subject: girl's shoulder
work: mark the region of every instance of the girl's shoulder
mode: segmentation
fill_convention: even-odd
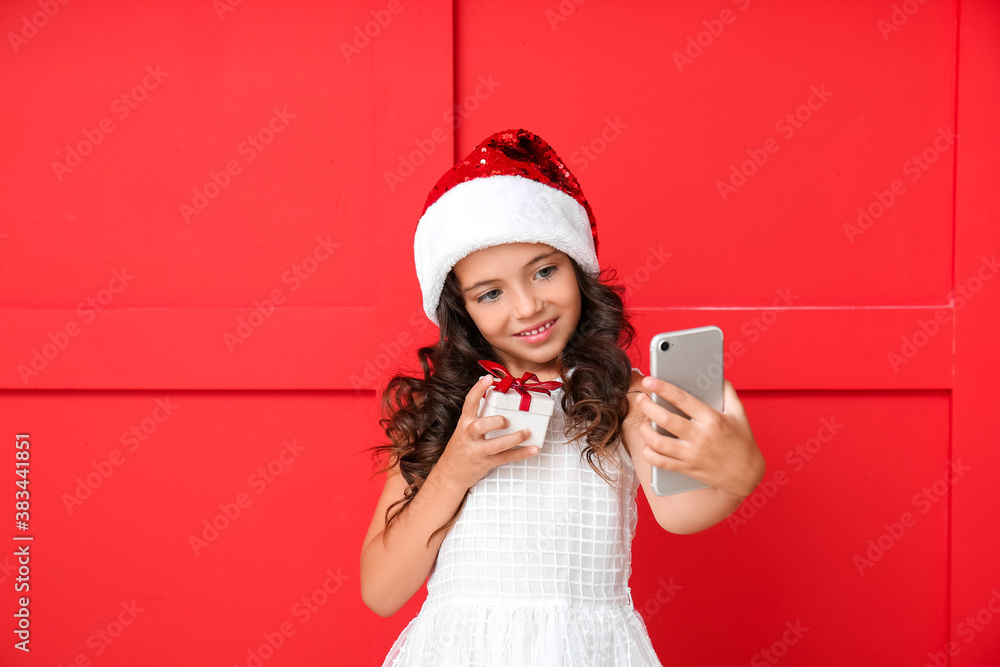
[[[622,443],[631,457],[631,452],[630,441],[638,440],[634,431],[644,419],[644,417],[636,402],[637,395],[640,393],[649,393],[641,384],[644,377],[645,377],[641,370],[633,367],[631,377],[630,385],[627,394],[629,401],[629,407],[628,414],[622,429]]]
[[[630,370],[632,370],[628,394],[631,395],[636,392],[643,392],[648,394],[648,392],[642,385],[642,381],[646,375],[639,369],[634,367]]]
[[[630,403],[630,407],[629,414],[632,415],[634,411],[638,411],[635,405],[636,394],[640,392],[647,393],[649,392],[642,386],[642,381],[645,376],[638,368],[632,368],[630,383],[627,393]]]

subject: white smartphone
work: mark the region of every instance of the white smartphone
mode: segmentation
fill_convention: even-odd
[[[719,412],[723,410],[724,360],[722,330],[714,325],[697,328],[661,333],[652,338],[650,350],[650,374],[679,387]],[[651,470],[651,487],[654,493],[663,496],[704,488],[708,485],[685,474],[653,466]],[[665,407],[673,413],[689,419],[688,415],[656,394],[651,394],[654,402]],[[654,430],[670,437],[677,437],[653,423]]]

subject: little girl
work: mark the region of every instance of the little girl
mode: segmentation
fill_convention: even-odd
[[[424,377],[393,376],[381,400],[388,443],[374,449],[387,456],[385,485],[361,552],[361,590],[366,605],[380,616],[392,616],[427,582],[427,599],[391,648],[383,666],[461,666],[660,665],[630,592],[631,544],[637,520],[636,495],[640,484],[659,525],[672,533],[698,532],[728,517],[763,477],[764,463],[735,390],[727,380],[722,414],[675,386],[643,375],[631,366],[626,352],[636,335],[624,308],[622,287],[608,283],[598,266],[596,220],[575,178],[545,140],[522,129],[494,133],[442,177],[430,193],[415,234],[415,262],[426,314],[441,329],[438,343],[418,350]],[[540,382],[562,382],[551,394],[555,404],[541,448],[520,446],[531,436],[526,429],[487,439],[485,434],[509,426],[506,416],[478,416],[480,402],[493,382],[479,360],[502,364],[516,379],[530,371]],[[662,498],[650,490],[650,470],[653,465],[686,473],[711,486]],[[654,391],[692,417],[687,421],[648,399]],[[651,419],[679,437],[671,439],[652,430]]]

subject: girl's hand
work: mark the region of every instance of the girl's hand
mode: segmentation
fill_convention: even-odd
[[[513,448],[531,438],[531,432],[526,429],[487,440],[484,434],[509,426],[509,420],[501,414],[478,418],[480,400],[492,384],[493,376],[483,376],[468,393],[456,428],[436,466],[442,470],[451,481],[461,484],[462,488],[467,489],[484,477],[488,472],[498,465],[527,458],[538,453],[538,447]]]
[[[637,404],[644,415],[661,427],[678,437],[673,438],[656,432],[648,420],[638,427],[645,447],[642,454],[651,465],[686,474],[736,497],[743,498],[751,494],[763,477],[765,465],[763,457],[755,441],[742,404],[729,380],[724,382],[724,411],[719,413],[679,387],[649,375],[643,379],[643,386],[671,403],[689,416],[690,420],[673,413],[644,395],[638,396]]]

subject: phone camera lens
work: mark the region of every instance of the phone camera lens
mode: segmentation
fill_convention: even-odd
[[[668,341],[661,341],[660,345],[659,346],[661,351],[665,351],[664,352],[668,350],[670,346],[670,342]]]

